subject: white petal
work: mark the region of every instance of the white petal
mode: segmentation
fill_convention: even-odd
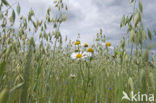
[[[76,57],[77,53],[72,53],[71,56],[72,59],[76,59]]]
[[[114,50],[114,47],[110,46],[109,48],[113,50]]]

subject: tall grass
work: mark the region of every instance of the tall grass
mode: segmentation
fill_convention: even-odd
[[[21,22],[18,32],[15,32],[14,26],[15,18],[16,13],[20,16],[20,6],[18,3],[16,12],[12,8],[11,22],[6,24],[6,20],[10,20],[8,16],[7,11],[1,13],[0,48],[0,103],[122,103],[132,103],[127,100],[121,100],[123,96],[123,91],[127,92],[129,95],[133,90],[135,93],[139,92],[143,94],[154,94],[156,97],[156,76],[156,63],[154,55],[150,61],[149,56],[149,51],[154,45],[149,46],[145,49],[143,49],[144,41],[148,39],[146,35],[148,34],[148,38],[152,40],[152,34],[148,28],[147,34],[143,26],[141,18],[142,10],[143,8],[141,2],[139,4],[139,9],[135,8],[136,12],[126,18],[123,16],[121,23],[121,27],[127,26],[129,38],[123,37],[119,46],[115,47],[112,49],[108,43],[107,39],[101,30],[97,35],[96,42],[92,45],[87,46],[75,45],[73,41],[66,39],[65,41],[66,45],[62,47],[62,39],[61,35],[59,31],[59,27],[62,22],[66,20],[66,16],[61,14],[59,17],[51,18],[50,13],[51,9],[49,8],[47,11],[47,16],[45,21],[41,20],[33,20],[34,13],[33,9],[29,11],[28,19],[22,15],[20,18]],[[72,59],[70,55],[74,52],[82,53],[83,52],[87,52],[88,48],[94,48],[94,54],[92,51],[92,56],[88,56],[86,59],[78,58]],[[35,42],[33,36],[32,38],[28,37],[26,31],[28,30],[32,33],[39,33],[40,43],[39,45],[35,45]],[[68,9],[61,0],[54,2],[55,6],[60,10]],[[47,33],[47,26],[51,23],[54,27],[53,32]],[[9,3],[4,0],[2,0],[1,5],[2,9],[4,6],[8,7]],[[132,44],[131,53],[127,53],[127,46]],[[131,3],[134,3],[134,0],[131,0]],[[9,25],[8,29],[5,25]],[[30,26],[29,28],[28,23]]]

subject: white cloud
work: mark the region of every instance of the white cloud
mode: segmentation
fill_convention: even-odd
[[[67,2],[69,10],[67,13],[68,17],[67,21],[61,25],[61,30],[63,37],[66,35],[70,38],[72,39],[76,38],[77,34],[80,33],[81,37],[84,42],[91,42],[95,37],[100,28],[102,28],[104,33],[109,40],[116,41],[120,41],[120,38],[124,32],[123,30],[120,30],[120,22],[122,15],[126,14],[127,15],[133,9],[133,5],[128,5],[129,0],[84,0],[67,0]],[[22,9],[22,14],[27,16],[29,9],[33,8],[35,11],[37,17],[39,18],[45,16],[46,10],[51,4],[52,7],[53,0],[17,0],[20,2]],[[156,26],[156,22],[155,18],[156,14],[156,8],[155,3],[156,5],[156,0],[143,0],[144,12],[144,21],[148,28],[148,25],[151,29],[152,28]],[[12,3],[15,1],[11,0],[7,0]]]
[[[53,1],[51,0],[28,0],[29,3],[44,3],[49,4],[49,2]]]

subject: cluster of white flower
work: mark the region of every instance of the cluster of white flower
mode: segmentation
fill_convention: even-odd
[[[77,40],[74,44],[76,47],[77,45],[77,50],[76,48],[75,52],[72,53],[71,56],[72,59],[77,59],[78,60],[83,59],[87,59],[93,56],[94,52],[94,49],[92,48],[88,48],[87,50],[88,44],[86,43],[85,42],[82,46],[80,42],[80,41]],[[83,46],[85,48],[87,49],[84,51],[80,51],[80,47]]]

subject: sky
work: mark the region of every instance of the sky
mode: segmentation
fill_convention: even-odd
[[[65,0],[68,6],[67,17],[67,21],[62,24],[61,27],[61,32],[63,36],[63,37],[68,36],[69,39],[76,40],[77,34],[80,33],[82,42],[92,43],[96,36],[97,32],[99,32],[100,28],[102,28],[103,32],[106,36],[106,40],[112,42],[113,45],[119,44],[120,41],[122,37],[126,32],[126,30],[124,29],[120,29],[120,22],[123,15],[129,15],[133,10],[133,5],[129,5],[129,0]],[[29,11],[32,8],[35,12],[36,19],[37,18],[41,18],[45,16],[46,15],[46,11],[48,7],[52,7],[53,3],[53,0],[7,0],[11,3],[19,2],[21,6],[22,10],[21,11],[23,15],[27,15]],[[155,20],[156,14],[156,0],[141,0],[143,3],[144,12],[143,17],[143,23],[153,31],[156,27],[156,18]],[[156,35],[153,39],[156,41]]]

